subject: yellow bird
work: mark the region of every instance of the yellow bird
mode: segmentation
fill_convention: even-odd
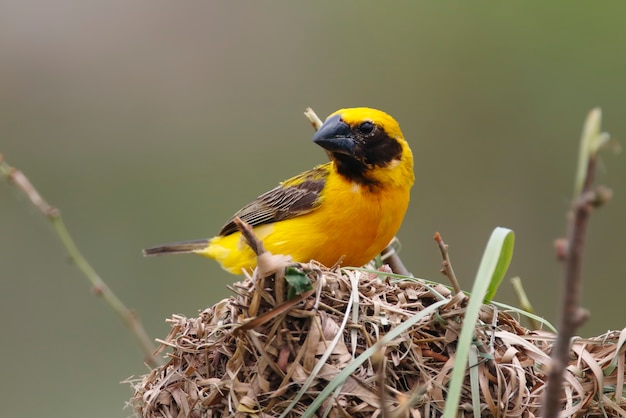
[[[267,250],[275,254],[290,254],[295,261],[308,262],[313,259],[329,267],[341,259],[343,265],[360,266],[370,261],[387,246],[401,225],[410,199],[410,190],[414,182],[413,159],[411,150],[394,118],[379,110],[368,108],[349,108],[339,110],[329,116],[313,137],[313,141],[327,151],[331,161],[280,183],[277,187],[263,194],[237,212],[222,228],[215,238],[167,244],[144,250],[144,255],[157,255],[171,253],[194,253],[215,259],[227,271],[238,274],[256,267],[256,258],[233,222],[234,217],[238,217],[250,224]]]

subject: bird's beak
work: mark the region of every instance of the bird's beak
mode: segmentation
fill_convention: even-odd
[[[315,134],[311,140],[331,153],[337,153],[350,155],[354,155],[355,143],[354,135],[349,125],[342,121],[340,115],[334,115],[326,120],[320,128]]]

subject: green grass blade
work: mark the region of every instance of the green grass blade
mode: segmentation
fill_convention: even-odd
[[[578,163],[576,174],[574,192],[574,199],[582,192],[584,180],[586,178],[589,159],[595,157],[599,150],[605,147],[609,144],[610,138],[609,134],[601,131],[602,113],[600,108],[595,108],[590,111],[584,124],[580,142],[579,150]]]
[[[481,417],[480,400],[480,396],[479,375],[478,366],[479,362],[478,360],[479,356],[477,347],[471,345],[469,355],[469,364],[470,384],[471,392],[472,406],[474,417]]]
[[[485,250],[474,282],[458,342],[455,363],[453,368],[444,411],[443,418],[453,418],[457,415],[461,392],[465,377],[468,358],[474,335],[474,331],[480,310],[487,295],[490,290],[495,294],[495,290],[501,281],[509,264],[512,253],[514,236],[512,230],[498,227],[492,233]]]
[[[496,306],[505,310],[517,313],[518,315],[526,317],[532,319],[537,322],[544,325],[548,331],[556,334],[557,332],[556,328],[549,322],[544,318],[532,313],[530,313],[520,308],[499,302],[492,301],[491,303]]]
[[[506,228],[496,227],[492,233],[481,262],[481,265],[486,262],[490,265],[495,265],[493,271],[486,272],[490,277],[489,284],[485,298],[483,303],[490,303],[497,291],[506,273],[513,255],[514,243],[514,234],[512,230]]]

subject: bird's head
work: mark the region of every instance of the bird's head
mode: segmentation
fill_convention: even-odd
[[[313,141],[325,149],[336,166],[338,172],[348,180],[361,184],[372,186],[398,185],[410,187],[414,181],[412,153],[395,119],[386,113],[372,108],[348,108],[339,110],[330,115],[313,137]]]

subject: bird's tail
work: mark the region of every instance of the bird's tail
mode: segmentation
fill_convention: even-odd
[[[209,244],[209,239],[201,239],[199,240],[187,241],[164,244],[143,250],[144,256],[154,256],[168,254],[196,253],[206,249]]]

